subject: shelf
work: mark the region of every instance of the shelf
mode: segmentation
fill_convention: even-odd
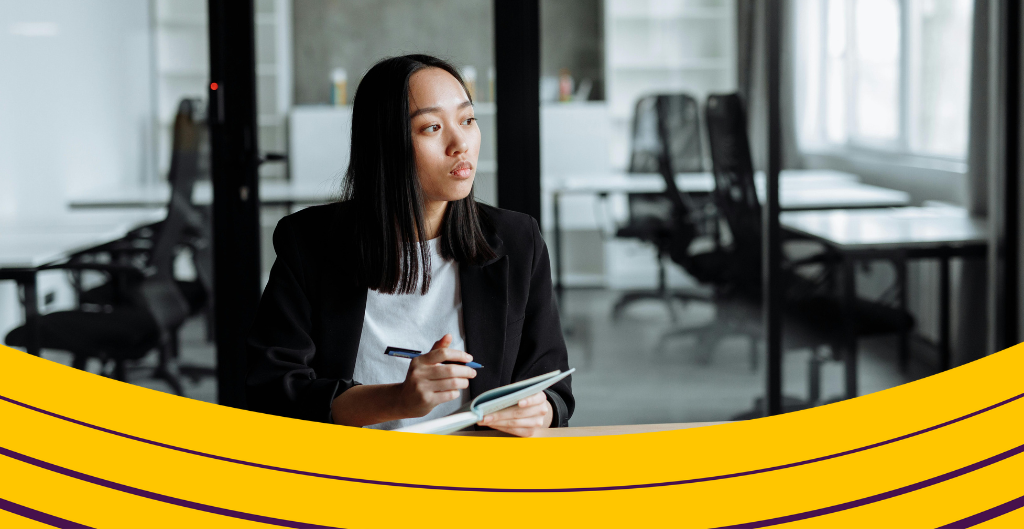
[[[689,8],[689,9],[660,12],[644,11],[639,10],[614,12],[608,14],[610,20],[628,22],[662,22],[724,20],[729,19],[730,13],[726,8]]]
[[[258,126],[262,127],[279,126],[283,125],[285,120],[285,116],[278,114],[262,114],[258,116]],[[164,117],[159,120],[159,124],[166,127],[174,125],[174,116],[168,117]]]
[[[258,126],[265,127],[282,126],[285,121],[285,116],[280,114],[262,114],[258,116]]]
[[[157,20],[157,25],[161,27],[196,30],[205,29],[207,26],[207,20],[205,16],[199,16],[187,17],[178,16],[171,18],[162,18]]]
[[[158,73],[159,76],[177,77],[209,77],[209,72],[205,69],[170,69],[166,70],[160,70]]]
[[[613,60],[610,65],[611,68],[623,70],[725,70],[729,69],[731,65],[723,58],[712,58],[708,59],[688,59],[668,62],[654,61],[647,59],[637,61]]]

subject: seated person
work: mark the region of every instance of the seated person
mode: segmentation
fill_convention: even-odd
[[[548,253],[536,221],[527,215],[483,205],[472,198],[481,138],[471,99],[457,70],[447,62],[423,54],[382,59],[365,74],[357,89],[353,105],[351,155],[341,202],[309,208],[283,218],[273,234],[277,256],[248,341],[247,399],[251,410],[297,418],[354,426],[393,429],[449,414],[484,391],[552,371],[568,369],[567,353],[553,296]],[[567,426],[575,403],[568,378],[506,409],[486,416],[477,424],[528,437],[547,427]],[[389,346],[426,352],[412,360],[383,354]],[[480,370],[462,364],[471,361],[484,365]]]

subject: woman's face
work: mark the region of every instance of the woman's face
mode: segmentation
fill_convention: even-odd
[[[481,139],[473,108],[462,85],[449,73],[439,68],[430,67],[416,72],[409,78],[409,102],[412,136],[417,173],[426,202],[445,202],[459,200],[469,195],[475,176]]]

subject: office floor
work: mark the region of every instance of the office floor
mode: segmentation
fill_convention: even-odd
[[[572,382],[577,405],[571,424],[577,426],[728,420],[753,409],[755,398],[763,393],[764,382],[763,357],[755,370],[751,366],[748,340],[740,336],[723,338],[713,351],[699,349],[694,339],[676,339],[661,351],[655,351],[661,333],[672,326],[664,305],[652,300],[631,306],[618,322],[611,319],[611,307],[618,298],[619,292],[604,290],[571,290],[566,295],[563,319],[569,329],[566,336],[571,366],[578,368]],[[923,362],[913,361],[908,377],[901,374],[896,363],[896,341],[892,338],[861,340],[860,385],[862,394],[886,389],[931,374]],[[190,364],[213,366],[214,346],[205,342],[204,321],[195,318],[182,329],[182,362]],[[784,355],[784,387],[786,396],[804,398],[807,394],[807,362],[810,351],[792,351]],[[822,370],[822,395],[825,400],[842,395],[843,370],[840,363],[826,363]],[[714,317],[714,309],[706,304],[692,302],[689,306],[678,305],[680,324],[698,325]],[[216,400],[216,381],[208,378],[196,382],[185,380],[186,393],[189,397],[212,402]],[[55,351],[44,351],[44,357],[70,365],[70,355]],[[139,385],[163,391],[169,390],[162,381],[136,380]],[[927,357],[928,351],[919,346],[914,357]],[[95,372],[99,365],[92,363],[88,368]],[[144,363],[156,361],[152,354]]]

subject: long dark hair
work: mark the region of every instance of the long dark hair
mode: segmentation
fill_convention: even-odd
[[[376,63],[360,81],[353,102],[351,155],[341,199],[354,204],[360,274],[367,287],[382,293],[414,293],[422,275],[421,294],[428,292],[430,281],[430,254],[426,239],[421,186],[417,176],[408,101],[409,79],[417,71],[431,67],[443,69],[457,79],[465,90],[465,83],[456,69],[448,62],[432,56],[418,54],[386,58]],[[496,256],[485,239],[482,226],[483,217],[471,191],[466,198],[448,203],[440,228],[440,256],[464,264],[479,264]]]

